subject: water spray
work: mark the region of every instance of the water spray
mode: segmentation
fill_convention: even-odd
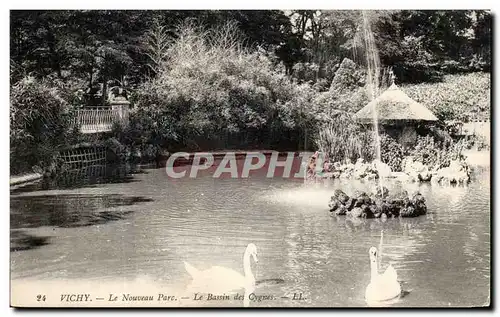
[[[366,11],[362,11],[362,24],[363,30],[367,71],[367,81],[366,86],[368,90],[368,94],[370,99],[370,102],[378,98],[380,66],[380,61],[377,48],[375,44],[375,40],[371,28],[369,18]],[[379,135],[378,118],[376,101],[374,102],[372,111],[375,143],[376,157],[377,163],[381,162],[380,136]],[[381,193],[383,194],[382,178],[379,172],[379,179],[378,183]],[[375,168],[378,169],[376,163]]]

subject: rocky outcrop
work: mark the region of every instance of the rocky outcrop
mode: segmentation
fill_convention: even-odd
[[[411,157],[407,157],[404,162],[404,172],[410,181],[426,182],[431,180],[433,183],[450,184],[467,184],[470,180],[470,168],[466,162],[457,160],[451,161],[449,166],[437,169],[438,168],[430,168],[426,165],[417,161],[413,161]]]
[[[451,161],[449,166],[439,169],[434,172],[432,177],[432,181],[443,184],[467,184],[470,180],[470,168],[466,163],[462,161],[455,160]]]
[[[309,160],[307,167],[307,179],[311,180],[322,179],[333,179],[337,178],[344,179],[371,180],[382,178],[397,178],[401,181],[408,182],[427,182],[431,181],[443,184],[467,184],[470,180],[470,169],[466,162],[457,160],[451,161],[450,166],[438,169],[430,167],[418,161],[414,161],[411,157],[406,157],[403,162],[403,172],[399,173],[392,172],[391,168],[388,165],[377,160],[366,164],[361,158],[357,160],[355,164],[349,163],[329,162],[327,157],[321,157],[321,152],[316,152]]]
[[[339,162],[332,163],[327,161],[322,163],[322,168],[318,169],[317,166],[320,153],[316,152],[310,159],[307,166],[307,179],[323,178],[327,178],[331,179],[336,178],[346,179],[371,180],[390,176],[391,170],[388,165],[378,161],[376,161],[369,163],[365,163],[362,159],[358,159],[355,164],[349,163],[342,164]]]
[[[430,171],[428,166],[422,163],[417,161],[413,161],[412,157],[406,157],[403,163],[403,170],[409,177],[410,181],[418,181],[423,182],[430,181],[432,177],[432,172]]]
[[[341,190],[337,188],[331,198],[329,204],[329,210],[336,215],[343,215],[354,218],[368,218],[401,217],[415,217],[427,214],[427,208],[425,202],[425,198],[418,192],[411,196],[405,191],[396,194],[391,196],[387,188],[383,187],[377,189],[369,195],[365,192],[359,192],[350,197]]]

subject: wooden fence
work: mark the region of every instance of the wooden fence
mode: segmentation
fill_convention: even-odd
[[[59,152],[59,157],[65,166],[66,164],[66,169],[71,169],[80,168],[92,165],[99,164],[106,164],[106,148],[101,146],[87,146],[76,146]]]

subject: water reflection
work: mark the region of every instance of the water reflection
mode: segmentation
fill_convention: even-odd
[[[98,224],[103,224],[109,221],[119,220],[123,219],[133,211],[114,207],[123,207],[145,202],[151,202],[153,199],[138,196],[108,195],[82,195],[75,194],[71,195],[48,195],[26,196],[11,197],[11,212],[10,221],[11,229],[24,228],[34,228],[43,226],[68,227],[88,226]]]
[[[10,244],[10,251],[23,251],[32,249],[40,247],[48,244],[49,237],[41,237],[28,234],[26,232],[18,230],[14,230],[16,231],[11,231],[10,238],[11,243]]]
[[[25,192],[30,192],[38,190],[69,189],[73,189],[89,187],[96,187],[103,184],[124,183],[139,182],[133,175],[148,173],[145,170],[133,165],[91,165],[85,167],[62,171],[52,178],[48,177],[42,179],[41,181],[21,186],[17,186],[11,189],[11,193],[13,194]]]
[[[374,219],[350,219],[332,216],[328,211],[328,201],[335,188],[341,188],[350,194],[358,190],[370,190],[370,183],[334,182],[309,188],[288,180],[263,178],[235,179],[215,179],[208,177],[175,180],[167,179],[162,169],[134,175],[135,182],[99,184],[94,187],[21,193],[11,197],[12,226],[36,237],[50,237],[49,243],[40,247],[11,253],[13,282],[24,278],[109,281],[133,280],[139,276],[146,276],[154,283],[182,291],[191,280],[182,263],[185,259],[199,269],[206,269],[212,262],[241,272],[241,250],[252,241],[259,248],[259,264],[253,268],[258,285],[255,294],[275,294],[277,299],[272,301],[250,302],[251,306],[267,307],[272,306],[365,306],[364,291],[370,280],[368,249],[379,245],[380,231],[384,229],[384,243],[381,262],[382,271],[390,263],[395,267],[405,290],[410,292],[393,306],[460,306],[483,305],[489,297],[490,273],[490,218],[489,171],[467,187],[448,188],[426,184],[412,184],[409,189],[395,182],[386,184],[390,190],[418,189],[426,198],[429,214],[418,218]],[[123,217],[116,221],[92,222],[100,211],[111,211]],[[242,306],[241,301],[228,301],[227,306]],[[290,300],[296,294],[302,294],[303,301]],[[218,303],[204,303],[214,306]]]

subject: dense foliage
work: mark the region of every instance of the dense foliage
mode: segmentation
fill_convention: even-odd
[[[188,25],[178,29],[180,33],[167,51],[156,76],[139,87],[136,94],[136,107],[131,117],[131,126],[137,130],[140,136],[149,135],[149,141],[162,146],[169,142],[180,143],[181,146],[196,149],[205,149],[209,146],[226,148],[232,146],[228,137],[239,139],[252,132],[251,138],[246,145],[277,146],[290,133],[299,133],[300,126],[305,127],[312,117],[305,112],[311,102],[313,91],[307,84],[294,84],[279,68],[275,68],[267,56],[259,51],[249,51],[242,47],[239,35],[231,24],[206,32],[192,25]]]
[[[10,149],[11,173],[20,173],[32,171],[32,167],[37,166],[44,168],[50,165],[61,147],[71,141],[71,124],[72,116],[70,106],[66,100],[61,97],[62,93],[59,88],[51,86],[46,82],[37,80],[30,76],[21,80],[11,87],[10,120]]]
[[[320,149],[335,145],[340,151],[329,153],[341,159],[369,158],[372,153],[371,133],[362,133],[350,117],[369,101],[364,81],[366,75],[361,23],[372,28],[381,59],[382,83],[386,82],[387,68],[393,68],[398,85],[405,82],[404,89],[411,97],[427,106],[442,120],[475,120],[489,118],[490,88],[489,75],[479,71],[489,71],[491,56],[491,12],[478,10],[446,11],[371,11],[364,15],[359,11],[261,10],[140,11],[94,10],[60,11],[11,11],[11,160],[25,165],[12,168],[15,173],[27,170],[34,165],[48,165],[56,150],[73,139],[70,122],[74,117],[71,112],[75,107],[106,104],[111,90],[121,89],[132,103],[129,125],[114,128],[109,144],[116,151],[153,158],[164,150],[209,150],[233,148],[313,149],[315,138]],[[391,140],[383,138],[382,147],[392,156],[384,158],[399,170],[399,151]]]
[[[491,43],[492,15],[490,11],[478,10],[443,11],[435,10],[393,10],[391,11],[369,11],[366,15],[374,34],[382,64],[393,68],[400,82],[412,82],[439,81],[444,74],[475,71],[489,71],[491,62]],[[359,26],[363,17],[361,11],[311,11],[299,10],[291,12],[291,20],[297,34],[303,38],[300,62],[318,65],[308,69],[316,69],[316,79],[332,78],[331,66],[340,63],[345,56],[363,64],[363,46]]]
[[[403,167],[402,164],[405,153],[402,145],[395,140],[395,139],[384,133],[383,132],[380,136],[381,158],[382,162],[390,166],[392,171],[397,172],[401,172]]]
[[[440,168],[449,166],[452,160],[460,160],[464,159],[462,153],[465,148],[465,145],[463,141],[455,142],[438,142],[433,136],[428,135],[426,136],[419,136],[415,147],[411,149],[408,153],[414,160],[422,163],[432,168]]]
[[[331,81],[335,70],[345,56],[363,64],[359,25],[362,19],[361,11],[344,11],[340,10],[324,11],[297,10],[281,11],[273,10],[151,11],[86,10],[80,11],[60,10],[56,11],[11,11],[11,60],[18,65],[23,72],[41,76],[55,74],[61,78],[76,77],[84,79],[89,89],[102,89],[105,96],[107,81],[121,81],[133,86],[142,81],[150,72],[148,55],[144,54],[145,32],[156,23],[163,25],[168,36],[175,36],[174,30],[177,25],[189,20],[201,25],[215,27],[234,20],[245,39],[243,45],[248,48],[261,48],[271,55],[276,63],[282,62],[287,72],[302,80],[322,83]],[[426,81],[436,79],[447,73],[489,70],[491,57],[491,37],[492,17],[491,12],[482,10],[461,10],[447,11],[425,10],[394,10],[390,11],[369,11],[367,16],[374,32],[383,65],[392,67],[401,82]]]
[[[476,121],[485,121],[490,119],[491,87],[490,73],[476,73],[460,75],[449,75],[445,76],[443,82],[431,84],[427,83],[403,86],[402,88],[410,97],[424,105],[434,112],[439,119],[444,120],[459,120],[463,122]]]
[[[359,157],[369,162],[375,157],[373,132],[367,131],[354,121],[350,114],[343,112],[337,112],[329,122],[325,124],[319,129],[316,141],[317,148],[322,152],[326,154],[331,162],[355,162]]]

